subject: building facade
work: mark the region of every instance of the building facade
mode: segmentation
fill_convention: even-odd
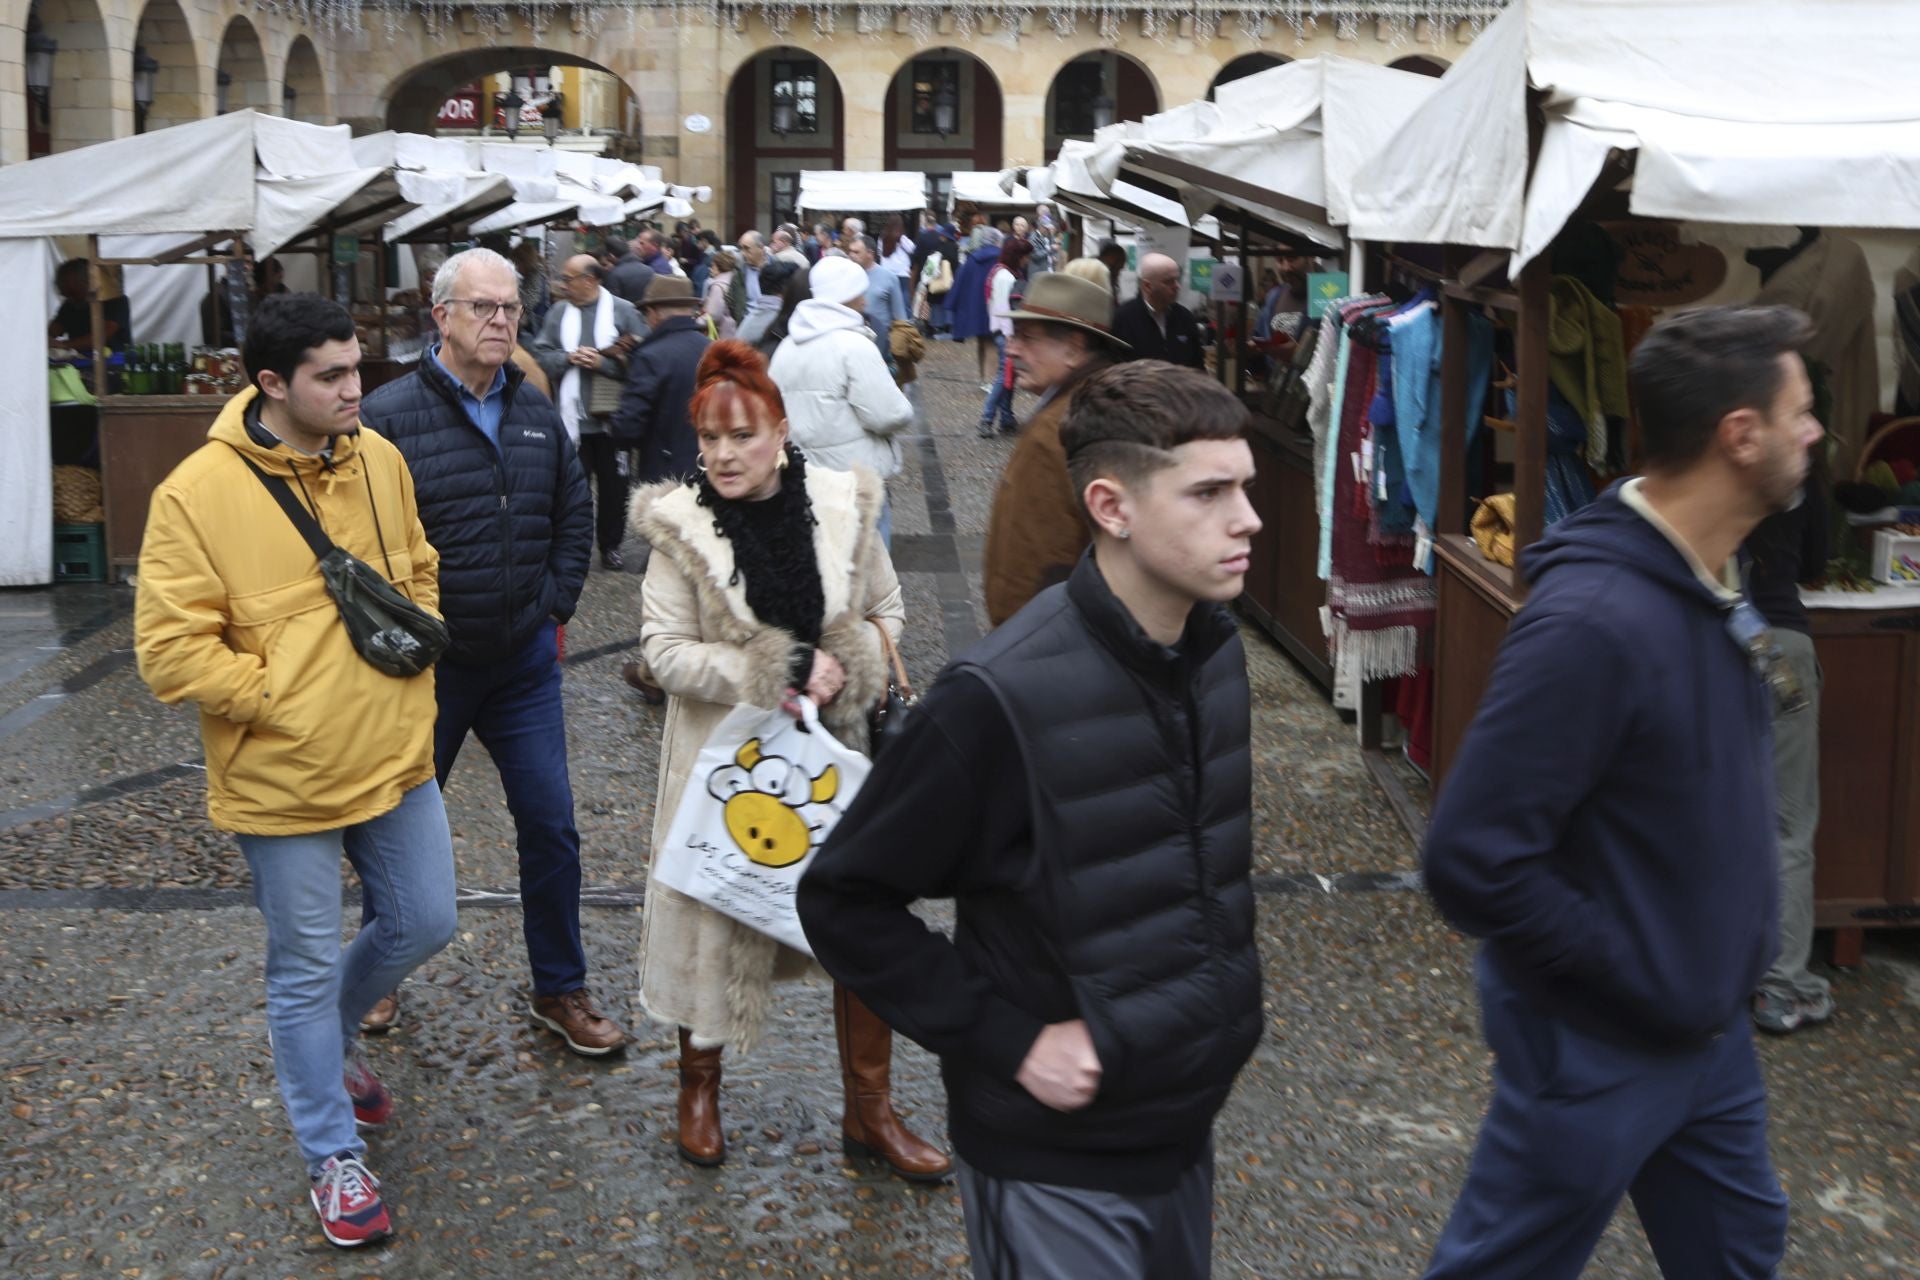
[[[1045,162],[1066,139],[1207,95],[1215,83],[1289,60],[1328,52],[1437,72],[1456,59],[1500,0],[1404,0],[1346,5],[1324,0],[1195,0],[1159,7],[1072,0],[1050,7],[964,0],[821,6],[681,0],[656,3],[440,4],[207,0],[0,0],[0,24],[14,37],[0,47],[0,164],[244,107],[371,130],[433,131],[450,94],[516,66],[596,68],[623,84],[619,152],[662,169],[669,181],[714,189],[699,217],[728,235],[790,215],[800,171],[823,168],[925,171],[937,193],[947,173]]]

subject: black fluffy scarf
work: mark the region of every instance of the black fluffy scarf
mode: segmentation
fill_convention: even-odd
[[[704,474],[696,476],[697,501],[712,512],[715,529],[734,549],[735,569],[729,585],[743,582],[747,603],[760,622],[788,630],[804,648],[808,665],[824,624],[825,601],[813,534],[816,523],[806,485],[806,466],[803,455],[790,444],[787,448],[788,464],[779,493],[760,501],[735,501],[718,494]]]

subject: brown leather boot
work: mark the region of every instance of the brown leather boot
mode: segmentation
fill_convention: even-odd
[[[683,1159],[700,1167],[718,1167],[725,1159],[725,1139],[718,1108],[721,1074],[722,1048],[700,1049],[692,1045],[690,1032],[683,1026],[679,1031],[680,1057],[680,1088],[678,1102],[678,1150]]]
[[[381,1035],[391,1031],[397,1022],[399,1003],[398,989],[382,997],[363,1017],[360,1024],[363,1033],[371,1035]]]
[[[891,1028],[847,989],[835,982],[835,1020],[842,1067],[844,1095],[843,1150],[848,1157],[863,1156],[883,1160],[899,1177],[916,1182],[943,1182],[951,1175],[952,1160],[937,1148],[908,1131],[893,1112],[890,1099]]]

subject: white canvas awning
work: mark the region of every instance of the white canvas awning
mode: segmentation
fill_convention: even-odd
[[[962,171],[952,173],[949,210],[961,203],[971,203],[978,206],[992,208],[1032,208],[1036,203],[1029,192],[1015,179],[1003,185],[1003,172]]]
[[[905,212],[927,207],[927,176],[919,172],[898,172],[802,171],[799,176],[798,207],[803,211],[822,213]]]
[[[1905,0],[1830,0],[1814,9],[1795,0],[1666,0],[1657,5],[1607,0],[1516,0],[1470,47],[1429,100],[1367,164],[1354,189],[1352,231],[1368,239],[1514,249],[1514,271],[1544,250],[1587,196],[1612,150],[1637,153],[1629,206],[1635,214],[1728,223],[1906,228],[1920,226],[1920,84],[1911,67],[1920,42],[1920,6]],[[1529,174],[1526,114],[1528,86],[1544,91],[1545,131]]]

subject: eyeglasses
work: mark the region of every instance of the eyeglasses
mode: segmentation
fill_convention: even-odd
[[[1806,709],[1810,704],[1810,697],[1773,637],[1771,628],[1761,614],[1749,603],[1742,601],[1729,610],[1728,632],[1745,652],[1772,695],[1777,716],[1790,714]]]
[[[473,317],[483,323],[491,321],[497,313],[504,312],[508,320],[517,322],[524,309],[523,304],[517,301],[504,303],[492,300],[451,298],[447,302],[463,304],[468,308]]]

